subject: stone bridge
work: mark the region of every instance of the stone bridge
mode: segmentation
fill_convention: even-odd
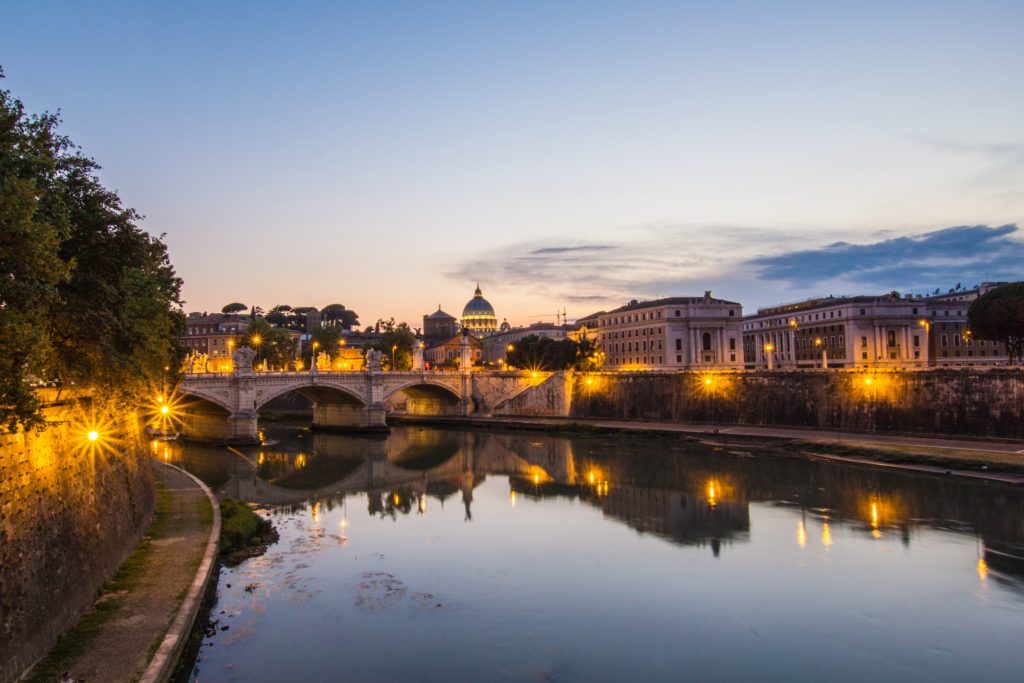
[[[386,431],[388,413],[431,416],[464,416],[473,414],[568,415],[571,383],[565,373],[440,371],[423,370],[384,372],[372,365],[368,371],[257,372],[236,353],[235,371],[228,373],[187,373],[178,388],[180,399],[175,409],[179,432],[188,438],[223,443],[256,443],[259,411],[274,398],[296,392],[313,402],[312,427],[372,431]]]

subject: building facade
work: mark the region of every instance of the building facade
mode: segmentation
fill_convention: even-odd
[[[437,311],[423,317],[423,323],[422,334],[424,339],[432,341],[437,340],[446,340],[460,333],[461,327],[459,320],[456,317],[444,312],[439,303]]]
[[[970,304],[979,297],[1004,283],[985,282],[974,288],[951,290],[945,294],[934,295],[926,299],[927,314],[922,323],[928,337],[929,365],[935,367],[999,366],[1007,363],[1005,345],[999,342],[974,338],[969,329],[967,315]]]
[[[860,296],[826,297],[759,309],[756,314],[746,317],[743,322],[743,341],[744,361],[746,368],[805,368],[826,367],[843,368],[884,367],[901,368],[927,366],[929,356],[926,326],[922,321],[927,313],[927,303],[922,297],[903,297],[894,292],[883,296]]]
[[[431,369],[444,364],[460,361],[463,335],[460,333],[445,341],[424,348],[424,359]],[[466,336],[470,347],[470,357],[475,365],[483,361],[483,342],[471,334]]]
[[[743,368],[742,339],[742,309],[739,303],[713,298],[708,290],[703,297],[674,297],[649,301],[633,301],[622,307],[597,315],[597,340],[604,355],[606,370],[674,370],[719,369],[738,370]]]
[[[240,315],[190,313],[186,319],[186,334],[178,338],[179,342],[187,349],[198,354],[206,354],[210,361],[230,361],[235,347],[241,342],[248,329],[251,318],[248,314]]]

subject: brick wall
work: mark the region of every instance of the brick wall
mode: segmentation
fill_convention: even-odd
[[[47,419],[56,421],[70,418],[70,422],[54,424],[42,433],[0,434],[0,682],[14,681],[23,670],[50,649],[61,632],[71,625],[92,601],[98,588],[109,579],[134,547],[151,520],[156,501],[148,457],[135,422],[126,418],[119,426],[119,440],[112,448],[84,447],[82,422],[60,407],[49,409]]]

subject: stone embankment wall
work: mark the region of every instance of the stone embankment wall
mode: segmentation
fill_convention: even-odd
[[[490,414],[497,415],[541,416],[569,416],[573,397],[573,377],[571,373],[555,373],[543,379],[528,378],[524,381],[523,388],[509,398],[495,404]]]
[[[81,418],[64,409],[50,408],[46,418],[57,422],[41,433],[0,434],[0,682],[12,681],[54,644],[59,634],[71,625],[94,598],[99,587],[111,577],[126,558],[151,522],[155,506],[155,491],[148,458],[138,425],[130,419],[119,425],[118,442],[104,438],[101,446],[88,444]]]
[[[829,371],[825,372],[676,373],[595,373],[574,375],[571,415],[580,418],[751,424],[881,432],[925,433],[977,437],[1024,438],[1024,370],[1009,369],[984,371],[952,370],[886,372]]]

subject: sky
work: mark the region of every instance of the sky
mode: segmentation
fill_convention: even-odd
[[[9,89],[33,112],[61,110],[64,131],[102,166],[100,179],[145,217],[142,227],[165,238],[184,287],[185,310],[213,311],[234,300],[259,307],[340,304],[358,312],[364,325],[389,316],[414,324],[439,305],[457,316],[478,282],[499,316],[515,325],[550,320],[563,308],[571,319],[639,298],[704,294],[740,301],[745,310],[827,294],[934,291],[987,280],[1024,279],[1024,150],[1024,2],[601,2],[34,2],[7,4],[0,30],[1,87]]]

